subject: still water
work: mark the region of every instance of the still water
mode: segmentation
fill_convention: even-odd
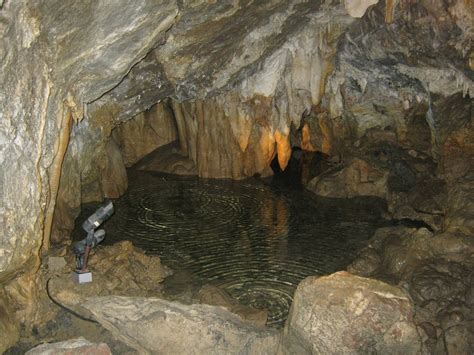
[[[175,270],[184,270],[192,274],[200,284],[212,284],[223,288],[242,303],[256,308],[269,310],[268,324],[272,326],[282,326],[287,317],[293,294],[299,282],[307,276],[328,274],[345,268],[367,242],[376,229],[388,223],[380,217],[384,209],[384,203],[377,199],[366,198],[344,199],[320,198],[303,189],[295,189],[266,181],[254,179],[243,181],[213,180],[145,172],[129,171],[129,189],[124,196],[114,201],[116,214],[105,224],[107,244],[122,240],[130,240],[148,253],[160,256],[163,263]],[[82,222],[96,206],[85,206],[78,221]],[[83,238],[80,231],[76,229],[76,237]]]

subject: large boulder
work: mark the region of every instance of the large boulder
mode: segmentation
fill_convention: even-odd
[[[82,306],[92,313],[95,319],[122,341],[142,353],[181,354],[276,354],[280,338],[277,330],[264,329],[243,321],[239,317],[220,307],[204,305],[185,305],[154,298],[140,298],[114,296],[91,298]]]
[[[376,353],[385,354],[389,353],[412,354],[421,352],[421,340],[413,320],[413,307],[411,301],[401,289],[376,280],[354,276],[346,272],[339,272],[326,277],[309,277],[302,281],[297,289],[282,340],[282,353],[301,354],[331,354]]]

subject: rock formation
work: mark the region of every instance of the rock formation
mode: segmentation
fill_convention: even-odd
[[[310,277],[301,282],[295,294],[289,317],[285,329],[282,342],[283,346],[283,353],[294,354],[315,354],[319,353],[330,354],[372,353],[400,353],[413,354],[421,352],[422,344],[415,325],[413,307],[408,297],[402,290],[375,280],[353,276],[345,272],[340,272],[326,277]]]
[[[220,307],[205,305],[185,305],[178,303],[172,303],[158,298],[137,298],[110,296],[104,297],[92,298],[83,305],[85,309],[91,312],[96,319],[125,343],[140,352],[147,354],[152,353],[175,354],[189,353],[194,354],[218,354],[222,353],[241,354],[276,354],[279,341],[279,334],[276,330],[264,329],[242,321],[239,317]]]

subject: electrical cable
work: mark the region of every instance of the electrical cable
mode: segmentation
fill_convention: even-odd
[[[52,277],[49,277],[46,283],[46,291],[48,296],[52,302],[64,310],[81,319],[85,321],[91,322],[97,324],[101,324],[95,320],[85,317],[81,315],[69,308],[60,303],[53,298],[50,293],[49,287],[49,283]]]

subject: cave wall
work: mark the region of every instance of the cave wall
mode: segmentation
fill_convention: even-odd
[[[39,268],[41,247],[47,248],[63,158],[68,145],[70,129],[73,121],[82,120],[84,103],[97,98],[117,84],[133,65],[143,57],[149,49],[155,45],[161,34],[171,26],[177,14],[177,5],[173,2],[143,1],[126,4],[104,1],[100,2],[80,3],[72,1],[2,1],[0,28],[0,88],[0,156],[2,189],[0,263],[0,282],[7,292],[4,296],[17,298],[13,303],[17,322],[30,319],[35,310],[36,285],[30,274]],[[19,304],[17,296],[26,301]],[[114,21],[109,20],[113,14]]]
[[[178,130],[176,126],[176,120],[169,104],[165,102],[154,105],[150,109],[138,114],[130,120],[118,126],[112,133],[112,139],[117,142],[119,148],[122,156],[124,165],[130,167],[148,154],[160,147],[175,141],[178,139]]]
[[[1,273],[17,269],[32,255],[38,254],[37,250],[42,242],[43,228],[48,229],[54,203],[63,158],[69,137],[71,120],[80,120],[83,116],[83,103],[98,97],[117,84],[135,62],[142,58],[149,48],[155,45],[161,33],[170,27],[177,13],[176,5],[172,3],[148,2],[125,6],[112,5],[106,2],[83,4],[72,2],[37,2],[33,3],[7,1],[2,7],[2,62],[1,66],[2,76],[2,142],[1,157],[3,177],[3,202],[4,234],[0,264]],[[151,18],[144,15],[159,10],[159,15]],[[116,21],[109,22],[110,15],[115,15]],[[113,59],[111,65],[102,58]]]

